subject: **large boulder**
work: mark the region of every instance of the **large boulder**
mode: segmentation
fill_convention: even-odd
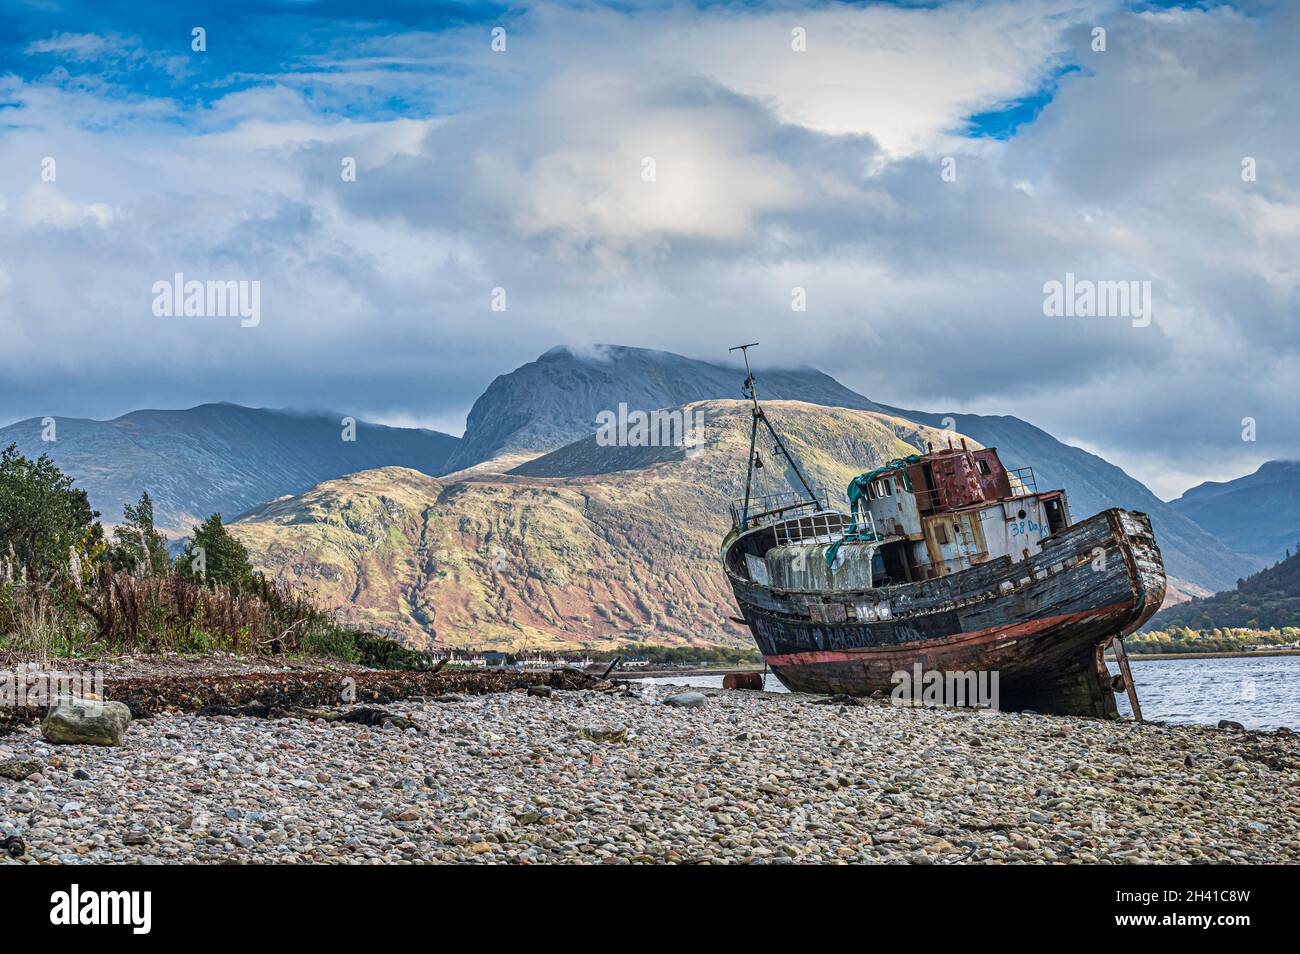
[[[51,706],[41,724],[41,730],[45,739],[55,744],[85,744],[107,746],[121,745],[123,735],[131,719],[130,710],[123,703],[61,695]]]

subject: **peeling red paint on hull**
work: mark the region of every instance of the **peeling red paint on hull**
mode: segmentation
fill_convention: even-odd
[[[964,634],[921,651],[873,648],[825,654],[788,654],[768,660],[778,678],[792,691],[860,695],[892,692],[896,685],[895,674],[919,665],[925,672],[998,672],[998,708],[1010,710],[1031,709],[1042,712],[1112,717],[1117,714],[1113,695],[1103,681],[1104,667],[1099,656],[1118,622],[1115,612],[1133,609],[1132,603],[1097,613],[1064,615],[983,634]]]
[[[938,654],[949,654],[959,645],[978,644],[981,651],[986,651],[988,643],[1040,634],[1047,630],[1080,623],[1132,608],[1132,601],[1092,611],[1088,611],[1043,618],[1009,626],[959,634],[939,640],[924,641],[910,647],[904,654],[888,647],[863,647],[858,649],[833,652],[819,651],[769,656],[765,659],[771,667],[793,667],[821,663],[846,662],[873,665],[880,661],[897,661],[902,658],[912,659],[932,649]]]

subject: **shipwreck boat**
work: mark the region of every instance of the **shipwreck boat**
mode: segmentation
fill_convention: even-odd
[[[745,382],[754,407],[745,497],[732,504],[733,525],[722,546],[722,562],[744,619],[774,675],[792,691],[852,695],[891,694],[913,674],[938,673],[953,686],[952,674],[996,674],[996,708],[1116,718],[1115,692],[1128,690],[1137,718],[1141,718],[1121,640],[1145,623],[1161,606],[1167,581],[1148,515],[1114,508],[1073,523],[1064,489],[1039,490],[1031,467],[1007,470],[994,448],[969,449],[964,442],[894,460],[856,478],[848,488],[849,512],[834,508],[828,492],[810,486],[762,410],[751,372]],[[767,428],[801,487],[798,491],[750,497],[757,457],[754,444],[760,424]],[[1121,674],[1111,676],[1103,654],[1113,644]]]

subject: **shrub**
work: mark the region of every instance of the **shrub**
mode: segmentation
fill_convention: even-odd
[[[342,629],[331,624],[318,624],[310,628],[303,640],[303,653],[309,656],[337,659],[352,664],[361,664],[362,654],[357,644],[354,633]]]

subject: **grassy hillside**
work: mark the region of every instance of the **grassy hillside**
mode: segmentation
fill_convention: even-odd
[[[342,606],[362,625],[396,629],[415,645],[529,648],[600,647],[632,642],[748,645],[748,632],[727,619],[736,607],[719,565],[718,547],[729,526],[727,503],[742,493],[750,413],[744,401],[699,401],[706,418],[704,447],[690,458],[679,448],[648,449],[601,447],[590,437],[509,474],[475,473],[442,480],[399,468],[384,468],[325,482],[308,492],[260,507],[230,528],[249,548],[255,563],[282,580],[306,587],[325,605]],[[880,413],[771,401],[767,409],[810,479],[839,492],[861,471],[947,437],[944,433]],[[764,440],[756,493],[788,489],[784,473]]]

